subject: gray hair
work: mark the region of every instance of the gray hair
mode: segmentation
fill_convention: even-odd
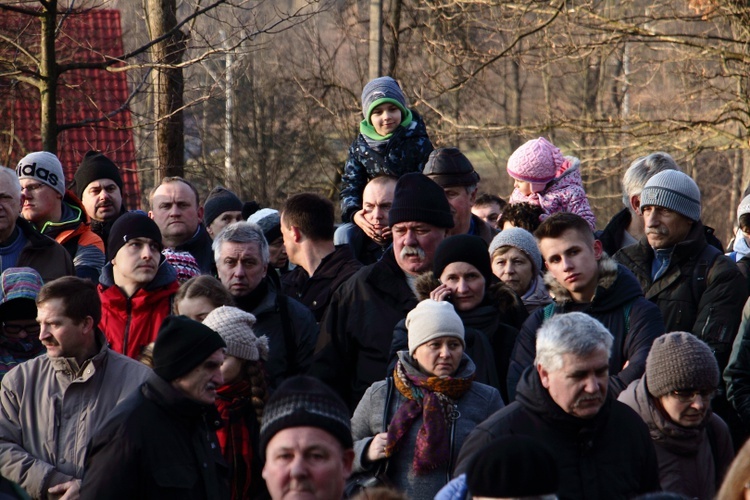
[[[578,356],[587,356],[599,349],[605,349],[610,357],[613,341],[613,337],[603,324],[594,318],[584,313],[577,312],[562,314],[556,314],[544,322],[537,332],[535,365],[540,365],[548,371],[555,371],[562,368],[564,354],[570,354]]]
[[[10,168],[0,165],[0,177],[4,176],[9,183],[10,184],[11,194],[15,195],[16,199],[20,200],[22,190],[18,176],[14,170]]]
[[[682,170],[672,157],[668,153],[662,152],[656,152],[646,156],[640,157],[633,161],[625,173],[622,180],[622,199],[624,206],[631,210],[630,203],[630,197],[636,195],[640,195],[648,180],[655,175],[666,170]]]
[[[217,266],[220,259],[221,247],[224,242],[241,243],[256,243],[259,247],[261,258],[263,265],[267,265],[270,260],[270,256],[268,244],[261,228],[256,224],[243,221],[239,221],[227,226],[217,235],[212,244],[212,249],[214,252],[214,258]]]

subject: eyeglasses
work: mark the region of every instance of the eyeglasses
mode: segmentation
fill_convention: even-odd
[[[35,183],[31,182],[33,183],[27,183],[23,188],[22,186],[22,191],[24,190],[30,192],[34,192],[46,186],[42,183]]]
[[[698,395],[704,401],[709,401],[716,395],[716,390],[712,389],[707,390],[675,390],[670,392],[670,396],[671,395],[676,398],[683,403],[692,403]]]
[[[36,335],[40,333],[40,326],[38,323],[30,324],[16,324],[12,323],[4,322],[3,327],[4,332],[8,335],[18,335],[21,331],[25,331],[28,335]]]

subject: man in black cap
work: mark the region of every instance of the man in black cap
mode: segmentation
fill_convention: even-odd
[[[394,199],[388,216],[393,236],[393,245],[378,262],[362,268],[337,289],[323,318],[315,356],[310,373],[322,379],[336,390],[353,411],[365,391],[372,383],[385,377],[394,327],[417,303],[414,284],[418,275],[431,269],[435,250],[454,223],[450,207],[442,189],[427,177],[418,173],[410,173],[401,177],[396,185]]]
[[[212,239],[216,237],[223,228],[232,223],[244,220],[242,215],[243,203],[233,192],[221,186],[215,186],[209,194],[204,204],[204,222],[207,231]]]
[[[348,409],[337,395],[317,379],[305,376],[297,376],[287,380],[278,388],[265,406],[260,434],[260,447],[265,459],[263,477],[273,500],[277,500],[304,493],[313,498],[336,500],[342,498],[345,482],[351,472],[354,456],[352,435]],[[311,461],[305,458],[312,454],[319,458]]]
[[[431,152],[423,173],[442,187],[450,205],[454,221],[454,226],[449,235],[462,234],[468,234],[481,237],[489,246],[494,236],[495,232],[490,226],[471,211],[477,196],[478,184],[480,177],[466,156],[456,148],[440,148]]]
[[[220,368],[224,360],[226,344],[218,334],[206,326],[183,316],[171,316],[162,323],[153,353],[154,374],[134,393],[119,405],[89,444],[80,498],[101,499],[155,499],[170,498],[193,499],[229,499],[228,468],[222,457],[214,430],[222,424],[214,406],[216,391],[224,382]]]
[[[80,200],[91,221],[91,230],[100,237],[106,246],[111,226],[118,217],[126,212],[123,202],[123,181],[116,164],[101,152],[89,151],[84,157],[74,176],[74,181],[71,188]]]

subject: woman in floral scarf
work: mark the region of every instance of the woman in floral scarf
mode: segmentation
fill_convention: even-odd
[[[352,421],[355,457],[354,473],[378,467],[382,460],[387,460],[387,475],[395,487],[404,492],[412,500],[431,499],[450,479],[454,463],[464,439],[475,426],[505,405],[497,389],[473,381],[476,368],[472,360],[464,354],[464,325],[451,303],[426,299],[407,315],[408,350],[398,352],[399,359],[391,377],[372,385],[366,392],[355,411]],[[394,385],[387,415],[388,431],[383,433],[383,416],[389,384]]]

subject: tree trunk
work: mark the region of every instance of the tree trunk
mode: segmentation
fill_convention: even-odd
[[[43,8],[41,19],[40,77],[41,117],[40,131],[43,150],[57,154],[57,90],[58,72],[55,48],[56,19],[57,9],[57,0],[49,0]]]
[[[182,114],[184,82],[181,68],[176,67],[181,61],[185,48],[185,36],[181,31],[175,30],[177,24],[176,13],[176,0],[147,0],[147,15],[151,39],[156,39],[174,30],[174,33],[154,46],[151,53],[152,61],[156,66],[152,72],[152,82],[154,86],[154,117],[156,122],[155,147],[157,166],[155,173],[155,184],[159,183],[164,176],[184,176],[184,126]]]
[[[369,79],[371,80],[382,76],[382,4],[381,0],[370,0],[369,46],[369,54],[368,67]]]

